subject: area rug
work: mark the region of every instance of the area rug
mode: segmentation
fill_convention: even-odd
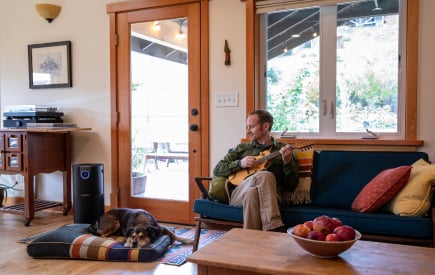
[[[176,241],[160,260],[160,262],[167,264],[174,265],[181,265],[185,263],[188,256],[192,254],[192,244],[184,244]],[[208,229],[202,229],[199,243],[198,250],[217,239],[224,235],[225,231],[220,231]],[[195,228],[174,228],[176,234],[185,237],[193,239],[195,232]]]
[[[164,256],[158,259],[161,263],[173,265],[181,265],[186,262],[186,258],[192,254],[192,244],[185,244],[175,241],[164,255]],[[221,231],[206,229],[202,229],[201,234],[200,241],[198,246],[198,250],[215,240],[222,236],[226,232]],[[176,227],[168,227],[172,230],[178,235],[188,238],[194,239],[195,228]],[[18,241],[18,243],[29,244],[33,241],[39,238],[49,234],[57,230],[57,229],[52,230],[24,238]],[[126,239],[122,237],[115,237],[114,239],[121,242]]]

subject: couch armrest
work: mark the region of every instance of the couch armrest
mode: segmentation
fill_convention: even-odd
[[[213,179],[210,177],[195,177],[195,181],[197,185],[201,192],[201,198],[210,200],[214,201],[209,195],[208,190],[203,183],[203,181],[210,181]]]

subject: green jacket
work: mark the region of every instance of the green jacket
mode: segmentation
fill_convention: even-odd
[[[213,171],[214,176],[222,177],[226,177],[243,169],[239,165],[239,161],[246,156],[256,156],[263,151],[268,150],[272,153],[279,150],[287,144],[277,141],[272,138],[273,144],[268,146],[264,146],[256,142],[242,143],[238,144],[235,148],[230,149],[223,159],[218,162]],[[296,187],[298,183],[298,167],[295,162],[295,157],[292,158],[292,162],[284,164],[281,155],[279,155],[271,160],[271,165],[266,169],[274,174],[277,181],[277,190],[281,193],[285,191],[293,191]]]

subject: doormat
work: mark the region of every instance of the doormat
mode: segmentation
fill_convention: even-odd
[[[179,266],[185,263],[187,258],[192,254],[192,244],[185,244],[175,241],[170,248],[160,260],[161,264],[162,263]],[[225,231],[221,231],[208,229],[201,229],[201,234],[199,242],[198,249],[199,250],[203,247],[224,235]],[[195,228],[174,228],[176,234],[180,236],[189,238],[194,239],[195,232]]]

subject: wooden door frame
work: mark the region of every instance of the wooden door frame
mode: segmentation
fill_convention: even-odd
[[[199,176],[208,176],[210,172],[209,163],[209,56],[209,33],[208,0],[135,0],[131,1],[113,3],[106,5],[106,11],[109,15],[110,23],[110,84],[111,106],[111,160],[112,168],[111,175],[112,177],[110,199],[110,208],[120,207],[120,171],[127,168],[130,172],[130,167],[126,164],[119,161],[120,138],[130,134],[130,129],[122,129],[119,124],[121,114],[128,110],[120,110],[119,102],[120,94],[120,79],[117,78],[119,67],[118,60],[126,57],[118,56],[117,52],[118,40],[118,18],[126,15],[127,12],[144,9],[182,5],[196,3],[200,3],[200,45],[201,43],[200,52],[200,92],[199,105],[200,103],[199,130],[201,143],[201,147],[192,149],[197,153],[201,156],[200,162],[200,167],[194,168],[201,172]],[[200,191],[195,187],[193,182],[189,182],[189,192],[194,198],[200,197]],[[193,201],[189,199],[189,223],[194,223]],[[189,102],[193,99],[189,98]]]

